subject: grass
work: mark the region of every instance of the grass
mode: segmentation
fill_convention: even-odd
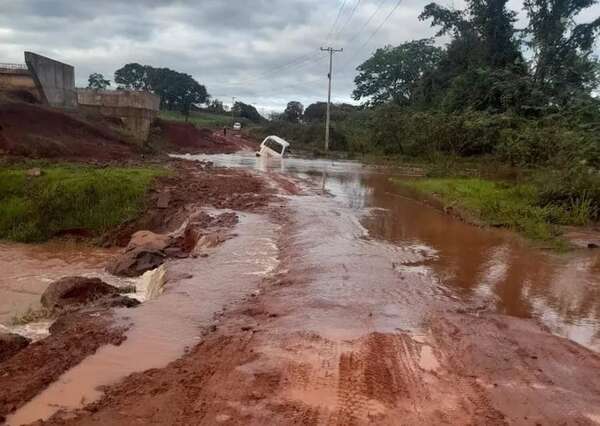
[[[47,240],[64,231],[73,230],[85,230],[95,235],[99,235],[117,225],[138,215],[143,207],[145,196],[154,178],[167,172],[160,167],[96,167],[70,164],[50,165],[34,165],[41,168],[43,174],[38,177],[29,177],[26,172],[33,164],[0,165],[0,239],[5,239],[23,242],[37,242]]]
[[[216,114],[205,112],[193,112],[190,116],[188,121],[197,127],[218,128],[222,128],[224,127],[231,128],[232,124],[232,118],[231,114]],[[185,122],[185,116],[179,112],[173,111],[161,111],[158,116],[164,120]],[[236,116],[234,121],[242,123],[243,127],[248,127],[251,123],[247,120]]]
[[[479,178],[425,178],[427,179],[409,180],[393,179],[397,184],[408,186],[423,193],[432,194],[438,197],[447,205],[463,211],[487,225],[508,228],[519,232],[532,240],[539,241],[549,244],[554,248],[561,249],[566,246],[560,237],[560,229],[558,225],[566,225],[570,224],[579,225],[586,221],[589,216],[588,203],[576,203],[568,208],[561,205],[550,204],[540,205],[539,190],[535,185],[530,183],[511,183],[495,181]]]

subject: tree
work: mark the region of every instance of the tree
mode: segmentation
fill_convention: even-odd
[[[177,78],[173,87],[174,96],[176,100],[175,104],[179,106],[180,110],[185,116],[187,122],[192,105],[208,102],[209,96],[205,87],[199,83],[188,74],[179,74],[178,78]]]
[[[326,114],[327,102],[317,102],[312,104],[311,104],[305,109],[304,114],[304,119],[309,122],[314,121],[321,121],[325,120]]]
[[[233,107],[234,115],[244,118],[246,118],[255,123],[259,123],[265,120],[256,109],[254,106],[250,105],[237,101],[236,101]]]
[[[207,92],[206,87],[197,82],[192,76],[172,70],[168,68],[156,68],[151,66],[134,63],[129,63],[115,72],[115,82],[119,84],[119,89],[140,90],[152,92],[160,97],[160,108],[170,110],[179,110],[187,117],[193,104],[207,103],[210,97]]]
[[[207,107],[207,111],[217,114],[222,114],[226,113],[226,111],[224,107],[223,102],[218,99],[212,99],[214,100],[210,101]]]
[[[419,17],[420,20],[432,19],[432,25],[441,27],[436,36],[451,34],[453,42],[457,41],[461,44],[469,44],[471,49],[464,51],[465,55],[463,59],[465,64],[474,63],[473,59],[481,65],[497,68],[512,66],[522,66],[522,56],[515,38],[516,30],[514,26],[516,19],[516,12],[507,9],[507,0],[467,0],[467,9],[463,11],[452,10],[434,3],[427,4]]]
[[[114,80],[119,89],[138,90],[150,90],[149,75],[150,67],[142,65],[138,63],[130,63],[115,71]]]
[[[103,75],[104,74],[97,73],[93,73],[89,75],[88,80],[88,88],[96,90],[104,90],[111,85],[110,80],[106,80]]]
[[[304,112],[303,119],[308,122],[325,121],[326,117],[327,102],[316,102],[307,107]],[[331,117],[333,121],[337,121],[346,119],[351,114],[357,110],[357,107],[353,105],[343,103],[341,104],[331,104]]]
[[[298,123],[301,121],[304,111],[304,107],[301,102],[296,101],[292,101],[288,103],[286,108],[284,112],[284,116],[287,121],[294,123]]]
[[[535,81],[545,93],[549,95],[554,103],[565,104],[578,94],[588,94],[599,85],[599,69],[597,60],[593,56],[593,45],[600,30],[600,17],[589,23],[575,24],[575,18],[583,11],[599,2],[596,0],[525,0],[524,5],[530,22],[526,32],[529,38],[528,45],[534,52],[534,61],[533,65]]]
[[[353,99],[358,100],[369,97],[368,105],[379,105],[389,102],[393,102],[399,105],[408,105],[412,101],[419,83],[425,75],[433,71],[441,58],[443,52],[440,48],[433,46],[433,39],[422,39],[401,44],[396,47],[388,46],[378,49],[373,56],[358,67],[359,75],[355,78],[356,88],[353,93]]]

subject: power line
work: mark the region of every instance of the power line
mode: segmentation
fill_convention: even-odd
[[[398,0],[394,7],[379,26],[361,46],[359,49],[360,49],[366,46],[372,39],[381,29],[387,22],[400,5],[402,1],[403,0]]]
[[[368,44],[387,22],[400,5],[403,0],[398,0],[394,6],[385,18],[377,28],[371,34],[365,42],[355,50],[355,52],[347,62],[343,66],[344,68],[353,61],[363,48],[368,45]]]
[[[337,25],[347,2],[347,0],[344,0],[341,5],[338,11],[338,13],[334,22],[330,30],[326,40],[326,43],[328,43]]]
[[[378,5],[376,9],[371,15],[368,20],[364,23],[360,30],[352,37],[350,38],[349,43],[350,43],[357,39],[365,29],[366,29],[373,19],[376,16],[383,6],[386,0],[381,0]]]
[[[337,31],[334,37],[334,40],[337,40],[339,37],[350,23],[355,14],[356,11],[361,3],[361,0],[357,0],[353,8],[350,13],[349,17],[346,21],[344,25]]]

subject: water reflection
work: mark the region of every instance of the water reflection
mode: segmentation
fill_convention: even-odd
[[[561,256],[533,249],[520,238],[509,232],[492,229],[483,229],[469,225],[415,201],[391,182],[389,178],[395,174],[393,170],[372,170],[356,162],[321,160],[290,159],[271,161],[246,155],[204,156],[187,157],[207,159],[223,166],[253,168],[266,172],[275,171],[310,179],[355,210],[372,236],[401,245],[413,244],[426,245],[437,252],[437,256],[428,266],[434,270],[441,284],[450,288],[462,298],[493,305],[498,312],[514,316],[538,318],[555,332],[596,350],[600,350],[600,252],[580,251]]]

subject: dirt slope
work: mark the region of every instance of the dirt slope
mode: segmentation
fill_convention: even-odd
[[[234,135],[230,133],[226,136],[221,131],[215,131],[205,128],[197,128],[193,124],[171,121],[167,121],[158,119],[155,124],[159,133],[158,137],[163,139],[166,143],[164,149],[170,152],[197,154],[201,153],[206,154],[232,153],[240,150],[247,149],[255,150],[257,146],[255,143],[239,135]]]
[[[74,116],[55,110],[31,104],[9,102],[0,104],[0,154],[38,158],[55,158],[79,160],[125,160],[137,156],[137,146],[127,143],[117,134],[107,129],[106,123],[101,121],[97,126]]]

